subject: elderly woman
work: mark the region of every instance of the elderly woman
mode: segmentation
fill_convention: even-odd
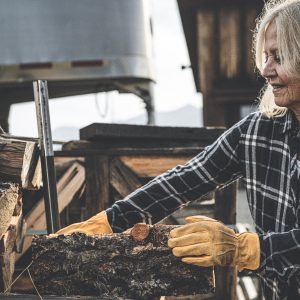
[[[57,233],[68,233],[79,231],[91,234],[121,232],[138,222],[155,223],[161,220],[189,202],[198,199],[207,193],[241,178],[246,188],[249,205],[256,227],[256,233],[248,233],[236,234],[222,223],[206,217],[196,216],[187,218],[188,224],[172,231],[169,243],[174,255],[182,257],[183,262],[200,266],[227,265],[236,265],[239,270],[249,269],[261,276],[265,299],[300,299],[295,293],[300,285],[300,209],[299,205],[300,193],[300,59],[300,0],[286,0],[266,5],[264,12],[257,25],[256,42],[256,61],[257,67],[267,82],[267,87],[261,100],[259,111],[249,115],[226,132],[215,142],[183,166],[179,166],[159,176],[121,201],[117,201],[113,206],[84,222],[70,225]]]

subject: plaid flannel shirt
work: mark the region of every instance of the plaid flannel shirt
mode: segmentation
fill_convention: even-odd
[[[108,219],[114,232],[120,232],[139,222],[153,224],[161,220],[189,202],[193,201],[214,190],[228,184],[241,177],[246,188],[249,207],[256,226],[256,230],[260,237],[261,255],[261,263],[259,268],[256,272],[261,278],[265,299],[286,299],[291,282],[300,286],[300,238],[299,219],[300,215],[299,200],[299,187],[297,165],[297,156],[299,152],[299,145],[297,135],[297,123],[293,114],[290,110],[285,116],[271,119],[264,116],[258,112],[252,113],[228,130],[213,143],[184,165],[180,165],[154,179],[122,200],[116,202],[111,208],[107,209]]]

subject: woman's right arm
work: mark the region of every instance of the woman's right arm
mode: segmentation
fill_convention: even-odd
[[[144,186],[129,195],[124,199],[116,202],[112,207],[106,210],[109,221],[114,232],[121,232],[139,222],[153,224],[163,219],[187,203],[196,200],[219,187],[226,185],[241,176],[239,161],[239,151],[242,129],[246,126],[251,119],[251,115],[238,123],[228,130],[211,145],[207,147],[200,153],[184,165],[180,165],[165,173],[157,177]]]

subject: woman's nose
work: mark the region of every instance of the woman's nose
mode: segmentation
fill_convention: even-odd
[[[261,75],[266,78],[270,78],[275,76],[277,75],[276,70],[274,64],[271,60],[268,60],[265,64],[262,70]]]

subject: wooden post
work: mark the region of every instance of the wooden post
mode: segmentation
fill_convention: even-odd
[[[215,218],[221,221],[226,224],[236,224],[236,191],[237,187],[236,183],[234,183],[223,189],[216,191],[215,196]],[[237,269],[230,267],[215,267],[216,288],[215,299],[218,300],[228,299],[229,300],[236,300],[237,298],[236,294],[237,282]]]
[[[8,120],[10,109],[11,103],[8,103],[4,101],[1,102],[0,119],[0,125],[5,132],[9,132],[9,124]]]
[[[108,156],[102,155],[90,155],[85,157],[86,175],[86,210],[88,215],[86,217],[88,218],[107,208],[110,204],[109,199],[109,183],[110,177],[109,164],[109,160]]]

